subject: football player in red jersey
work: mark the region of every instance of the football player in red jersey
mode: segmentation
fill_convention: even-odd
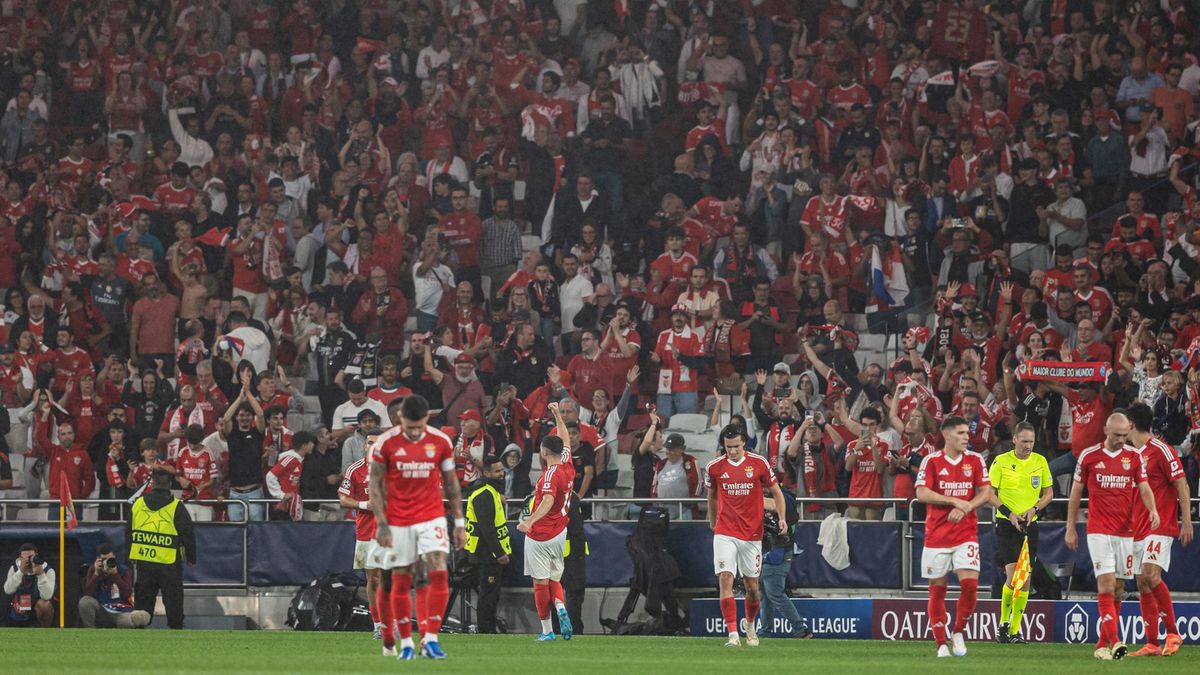
[[[366,457],[358,460],[347,467],[338,490],[340,507],[355,510],[355,550],[353,563],[354,569],[364,569],[369,610],[374,624],[374,638],[381,640],[383,628],[378,596],[381,585],[381,565],[380,550],[375,541],[376,527],[374,515],[369,503],[369,458],[379,433],[369,433],[365,439]]]
[[[405,398],[399,409],[400,423],[380,435],[371,452],[369,474],[369,500],[376,519],[376,544],[384,550],[382,567],[392,570],[390,601],[380,605],[384,625],[382,632],[384,656],[396,655],[400,660],[413,660],[416,654],[411,633],[413,568],[418,561],[427,573],[429,584],[417,592],[417,620],[425,628],[420,647],[422,654],[432,659],[446,659],[437,637],[449,595],[447,561],[449,550],[443,494],[448,501],[454,521],[454,545],[458,550],[464,547],[466,538],[461,493],[456,473],[451,441],[444,433],[428,426],[429,406],[423,397],[415,395]],[[393,617],[400,633],[401,645],[397,654],[392,627]]]
[[[529,512],[519,523],[517,529],[526,534],[524,549],[524,573],[533,579],[535,607],[542,627],[537,641],[551,641],[555,639],[550,613],[551,603],[556,608],[563,640],[572,638],[572,625],[565,606],[565,599],[560,581],[564,570],[566,531],[575,475],[570,449],[562,440],[570,437],[567,426],[557,403],[549,403],[546,409],[555,417],[556,435],[548,436],[542,441],[539,450],[543,471],[529,507]]]
[[[1115,595],[1116,591],[1124,588],[1124,580],[1133,577],[1133,528],[1132,516],[1137,494],[1148,512],[1151,529],[1158,529],[1160,522],[1153,495],[1146,478],[1145,463],[1138,451],[1126,444],[1131,424],[1123,412],[1114,412],[1106,421],[1104,441],[1083,451],[1078,458],[1068,508],[1064,543],[1072,552],[1078,548],[1078,535],[1075,527],[1085,486],[1090,497],[1086,527],[1087,546],[1094,568],[1097,584],[1100,619],[1099,636],[1094,655],[1098,660],[1118,660],[1124,658],[1128,649],[1120,640],[1118,629],[1120,605]]]
[[[720,432],[725,454],[706,465],[704,480],[708,493],[708,521],[714,532],[714,566],[718,581],[721,611],[729,636],[725,646],[740,647],[740,642],[733,586],[737,574],[741,573],[745,584],[745,629],[748,647],[759,646],[756,623],[760,599],[759,590],[765,505],[764,492],[770,492],[775,512],[781,515],[785,513],[785,500],[773,472],[763,456],[746,452],[747,435],[740,426],[728,425]]]
[[[1193,535],[1190,507],[1191,493],[1179,457],[1174,448],[1150,434],[1154,416],[1149,406],[1140,403],[1130,407],[1126,413],[1132,425],[1129,437],[1130,444],[1139,450],[1145,463],[1148,481],[1158,510],[1159,526],[1151,529],[1149,514],[1140,502],[1134,504],[1134,571],[1138,586],[1141,612],[1146,628],[1147,645],[1129,656],[1169,656],[1177,653],[1183,641],[1178,631],[1171,595],[1161,573],[1169,571],[1173,541],[1176,537],[1184,547],[1190,545]],[[1162,617],[1166,630],[1165,645],[1159,646],[1158,621]]]
[[[979,454],[967,450],[970,438],[970,426],[964,418],[952,415],[944,421],[941,428],[945,443],[944,448],[927,456],[921,465],[915,484],[917,499],[926,504],[926,529],[920,569],[929,583],[928,616],[936,644],[938,657],[965,656],[967,651],[963,631],[975,607],[980,565],[976,509],[991,499],[992,491],[986,464]],[[947,648],[945,600],[948,576],[952,570],[960,582],[960,594],[956,607],[956,620],[950,635],[952,650]]]

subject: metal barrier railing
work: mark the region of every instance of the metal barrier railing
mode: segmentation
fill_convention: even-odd
[[[828,507],[839,507],[865,504],[906,507],[907,511],[904,518],[896,517],[894,521],[900,529],[902,542],[900,550],[901,588],[902,592],[926,590],[929,585],[916,583],[912,575],[912,564],[917,536],[912,528],[925,523],[915,518],[926,506],[917,499],[884,498],[798,497],[794,501],[798,510],[803,513],[808,505],[816,504]],[[236,504],[242,506],[242,517],[235,521],[205,521],[205,525],[225,527],[241,527],[243,540],[241,566],[242,576],[241,584],[188,583],[189,588],[246,588],[248,579],[248,525],[251,505],[260,505],[267,508],[279,502],[269,499],[224,499],[220,500],[190,500],[183,503],[213,506]],[[628,506],[676,506],[681,514],[686,510],[706,504],[706,498],[647,498],[594,497],[581,499],[581,503],[605,507],[625,507],[627,513]],[[0,511],[9,506],[57,506],[60,502],[55,499],[35,499],[1,498]],[[74,499],[78,514],[79,507],[113,505],[129,506],[128,500],[119,499]],[[995,509],[985,504],[978,511],[980,525],[991,525],[995,523]],[[511,523],[515,520],[512,516],[524,507],[525,499],[505,499]],[[636,519],[604,517],[597,522],[634,523]],[[679,518],[677,524],[688,526],[707,524],[705,519],[687,520]],[[125,508],[120,508],[121,521],[82,521],[80,523],[119,524],[124,522]],[[338,500],[308,500],[305,504],[338,504]],[[20,520],[9,520],[29,524],[42,522],[52,526],[54,521]],[[1064,505],[1069,502],[1069,498],[1053,498],[1051,504]],[[1200,506],[1200,496],[1190,500],[1193,507]],[[1081,504],[1085,509],[1088,501],[1085,496]],[[611,510],[601,515],[612,516]]]

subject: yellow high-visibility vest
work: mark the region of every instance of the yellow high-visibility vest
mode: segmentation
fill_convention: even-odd
[[[172,564],[176,562],[178,553],[178,534],[174,521],[176,511],[180,503],[179,499],[174,499],[167,505],[157,510],[152,510],[145,504],[145,498],[141,497],[133,504],[129,559],[164,564]]]
[[[503,498],[494,487],[486,484],[473,492],[468,499],[466,515],[466,526],[467,540],[464,549],[470,553],[476,552],[479,542],[478,529],[480,525],[475,507],[476,499],[490,499],[494,502],[493,515],[493,522],[487,525],[494,527],[504,554],[512,554],[508,528],[506,522]]]

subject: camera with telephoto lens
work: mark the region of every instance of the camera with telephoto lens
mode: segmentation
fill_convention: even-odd
[[[791,545],[791,538],[785,526],[781,526],[779,517],[775,512],[768,511],[764,514],[763,533],[763,550],[765,551],[780,547]]]
[[[36,554],[30,560],[31,565],[36,566],[44,565],[45,561],[40,555]]]
[[[109,568],[117,568],[117,560],[114,558],[108,558],[104,560],[104,567]]]

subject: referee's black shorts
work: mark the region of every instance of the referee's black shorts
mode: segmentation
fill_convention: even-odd
[[[1038,520],[1027,526],[1024,532],[1015,528],[1010,521],[997,514],[996,531],[997,549],[996,556],[997,562],[1001,565],[1015,564],[1018,560],[1024,539],[1028,535],[1030,561],[1036,560],[1038,535]]]

